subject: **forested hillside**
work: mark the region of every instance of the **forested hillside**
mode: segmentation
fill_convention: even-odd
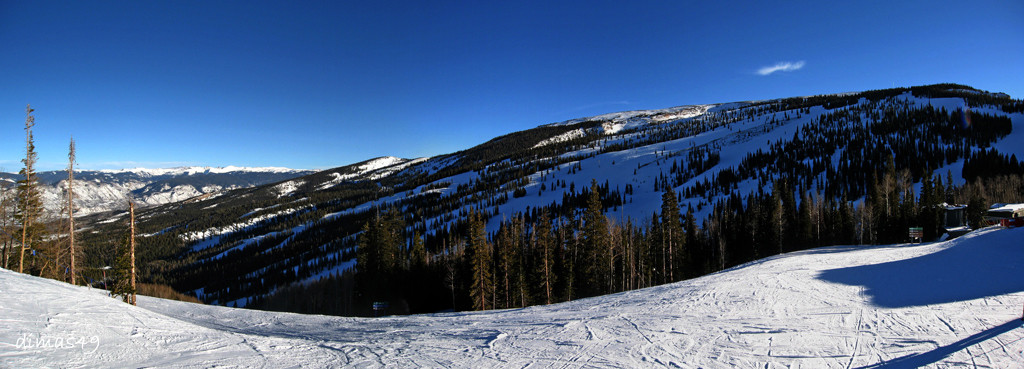
[[[372,315],[373,302],[389,302],[388,313],[504,308],[550,303],[644,287],[695,277],[777,253],[825,245],[906,242],[907,227],[923,227],[927,240],[941,236],[938,203],[967,203],[970,222],[979,226],[981,213],[994,202],[1023,202],[1024,102],[960,85],[948,84],[842,94],[616,113],[543,126],[502,136],[464,151],[423,159],[380,158],[277,183],[146,209],[138,214],[140,265],[144,281],[169,285],[209,303],[265,309],[349,315]],[[126,229],[122,215],[91,217],[83,237],[88,265],[111,265]]]

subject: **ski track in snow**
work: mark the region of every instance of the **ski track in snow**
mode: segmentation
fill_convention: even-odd
[[[138,308],[104,296],[105,292],[0,270],[0,321],[0,367],[213,367],[220,366],[266,368],[301,367],[449,367],[556,368],[603,367],[814,368],[916,367],[920,366],[1018,368],[1024,363],[1024,330],[1019,319],[1024,298],[1024,250],[1019,242],[1024,230],[994,227],[950,241],[923,245],[851,246],[826,247],[771,257],[693,280],[554,305],[485,312],[468,312],[380,318],[352,318],[267,312],[184,303],[140,296]],[[85,340],[56,346],[57,338],[81,337]]]

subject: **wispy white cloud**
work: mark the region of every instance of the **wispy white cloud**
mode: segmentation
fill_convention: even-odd
[[[756,73],[763,76],[771,75],[770,74],[781,71],[786,72],[798,70],[804,67],[805,63],[804,61],[800,61],[796,62],[779,62],[772,66],[767,66],[760,68]]]

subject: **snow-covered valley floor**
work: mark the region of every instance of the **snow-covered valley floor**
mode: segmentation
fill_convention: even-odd
[[[138,308],[105,296],[104,292],[0,270],[0,368],[55,367],[466,367],[562,368],[569,367],[735,367],[754,368],[965,367],[1024,368],[1024,241],[1024,229],[988,228],[948,242],[920,245],[830,247],[780,255],[689,281],[556,305],[477,313],[457,313],[369,319],[275,313],[190,304],[140,296]]]

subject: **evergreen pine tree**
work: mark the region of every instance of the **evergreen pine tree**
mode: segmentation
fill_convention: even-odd
[[[814,244],[814,238],[812,228],[814,224],[814,220],[812,218],[812,211],[813,205],[810,197],[805,191],[801,195],[801,201],[799,207],[799,213],[797,222],[796,241],[799,245],[798,247],[804,249],[815,247],[819,245]]]
[[[517,216],[512,219],[513,235],[511,267],[513,273],[513,277],[511,281],[512,287],[514,306],[521,307],[525,307],[531,303],[526,280],[527,274],[527,262],[528,256],[526,246],[526,233],[525,219],[521,216]]]
[[[12,208],[14,200],[12,193],[6,182],[0,182],[0,238],[0,242],[2,242],[2,255],[0,255],[0,266],[9,270],[10,251],[13,246],[14,231],[13,228],[14,223],[11,217],[13,213]]]
[[[764,209],[765,215],[765,219],[769,222],[764,226],[765,244],[772,250],[770,254],[762,256],[767,256],[773,254],[780,254],[784,252],[783,243],[785,220],[782,201],[782,194],[784,186],[781,185],[780,181],[775,181],[771,194],[767,197]]]
[[[410,252],[410,265],[415,274],[424,271],[428,262],[424,242],[420,234],[417,230],[413,235],[412,246]]]
[[[495,268],[497,279],[495,280],[497,293],[494,308],[506,308],[511,306],[512,283],[513,273],[512,262],[514,250],[512,245],[514,236],[512,230],[512,226],[509,222],[503,221],[493,244],[494,250]]]
[[[113,283],[110,290],[111,297],[119,297],[126,303],[136,305],[136,279],[135,256],[135,231],[134,204],[129,202],[129,226],[119,247],[116,256],[113,267]]]
[[[780,245],[780,249],[783,253],[807,246],[801,244],[798,207],[797,206],[793,189],[790,182],[787,178],[780,179],[779,193],[782,215],[782,220],[779,231],[781,236]]]
[[[922,225],[925,229],[926,237],[933,239],[937,238],[943,234],[944,230],[942,222],[944,211],[940,206],[944,201],[946,191],[942,183],[941,176],[935,175],[932,181],[934,188],[930,199],[930,203],[922,203],[921,206],[930,209],[926,214],[922,221]]]
[[[596,180],[592,180],[589,197],[587,203],[587,208],[584,214],[584,240],[586,264],[585,268],[586,292],[589,297],[611,290],[611,278],[609,278],[611,271],[607,270],[608,261],[611,257],[608,245],[608,229],[607,220],[604,216],[600,199],[600,195]]]
[[[693,268],[698,269],[689,272],[686,276],[691,277],[695,277],[710,272],[724,269],[724,254],[719,254],[708,249],[701,239],[696,219],[692,207],[688,207],[687,211],[684,217],[685,239],[684,246],[688,256],[685,258]]]
[[[845,245],[852,244],[854,241],[856,233],[856,221],[853,208],[844,194],[838,205],[838,214],[839,222],[837,234],[834,243],[844,244]]]
[[[648,237],[648,242],[651,246],[648,250],[647,257],[651,266],[650,271],[651,285],[665,283],[669,283],[667,270],[669,270],[667,252],[668,248],[665,241],[664,223],[660,219],[658,213],[653,213],[650,222],[650,231]]]
[[[553,301],[552,293],[555,280],[555,275],[553,271],[554,263],[554,238],[552,234],[552,230],[550,218],[547,211],[542,211],[539,219],[534,226],[534,240],[539,259],[536,264],[539,269],[537,273],[541,282],[545,304],[551,304]]]
[[[874,244],[878,242],[881,236],[880,227],[887,222],[885,196],[877,174],[877,172],[869,184],[867,201],[863,211],[867,211],[862,222],[866,230],[864,233],[864,243]]]
[[[972,191],[968,203],[966,214],[970,227],[977,228],[984,226],[984,216],[988,208],[985,200],[980,191]]]
[[[936,237],[936,230],[937,224],[936,220],[938,217],[937,199],[943,196],[937,192],[933,178],[926,173],[922,181],[922,191],[920,195],[919,205],[921,209],[917,218],[919,226],[923,228],[923,236],[925,240],[930,240]]]
[[[130,278],[131,265],[130,256],[130,240],[129,231],[126,229],[120,242],[117,245],[117,249],[113,263],[111,273],[110,296],[117,298],[121,298],[125,303],[129,302],[129,296],[134,292],[131,287]]]
[[[376,213],[368,222],[364,224],[363,231],[358,239],[359,246],[357,250],[358,283],[361,293],[369,298],[374,302],[393,295],[391,283],[398,267],[399,247],[403,242],[401,235],[401,231],[404,227],[399,213],[395,209],[391,209],[385,214]]]
[[[485,224],[480,214],[472,211],[469,216],[469,235],[467,241],[467,252],[470,258],[472,277],[470,292],[474,310],[485,310],[493,307],[492,302],[492,280],[491,259],[492,247],[487,238]]]
[[[667,263],[667,274],[669,283],[677,280],[677,274],[680,279],[683,274],[675,272],[685,263],[682,244],[684,239],[680,211],[677,199],[673,189],[669,188],[662,194],[661,225],[662,235],[665,246],[664,252]]]
[[[897,172],[894,161],[893,155],[887,155],[886,164],[882,185],[885,192],[884,196],[885,202],[885,214],[886,220],[882,227],[887,239],[886,243],[898,242],[905,230],[898,229],[899,220],[898,219],[898,210],[901,193],[898,183],[897,176]]]
[[[957,192],[956,187],[953,182],[953,176],[951,170],[947,170],[946,177],[946,184],[945,188],[946,190],[945,197],[943,201],[950,204],[955,204],[959,201],[957,198]]]
[[[919,207],[916,201],[915,195],[913,191],[913,188],[908,186],[901,200],[899,215],[901,220],[899,230],[902,231],[908,231],[910,227],[915,226],[918,215]]]

